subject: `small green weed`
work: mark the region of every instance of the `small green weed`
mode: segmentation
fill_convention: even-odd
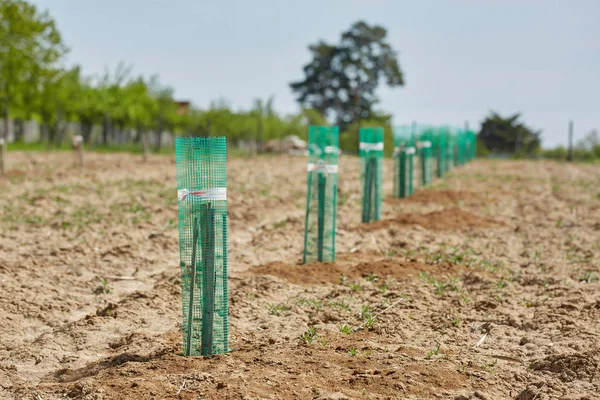
[[[346,335],[352,333],[352,327],[346,324],[342,324],[338,325],[339,332],[342,333]]]
[[[372,330],[374,328],[375,324],[375,318],[372,314],[368,314],[364,320],[364,325],[368,330]]]
[[[361,318],[364,319],[368,316],[372,314],[370,307],[366,305],[362,305],[361,308]]]
[[[108,294],[112,291],[112,289],[109,285],[109,283],[107,279],[103,279],[100,285],[94,289],[93,293],[97,295]]]
[[[600,279],[597,274],[592,271],[585,271],[585,272],[581,274],[578,278],[579,281],[584,283],[588,283],[588,284],[599,280]]]
[[[316,339],[318,337],[317,328],[313,326],[310,326],[307,331],[302,334],[301,337],[302,341],[306,344],[311,345]]]
[[[504,288],[508,287],[509,283],[509,281],[502,277],[502,278],[499,279],[496,284],[496,287],[500,289],[504,289]]]
[[[431,359],[435,356],[440,355],[440,346],[438,343],[437,347],[429,351],[426,355],[426,359]]]
[[[493,272],[497,272],[502,266],[502,263],[499,261],[493,261],[488,259],[484,259],[474,263],[473,264],[477,267],[485,271]]]
[[[449,279],[448,281],[439,281],[431,275],[423,271],[418,274],[420,278],[425,280],[434,286],[436,294],[440,295],[444,294],[447,290],[454,291],[459,291],[459,280],[456,278]]]
[[[287,218],[280,221],[274,223],[273,225],[273,229],[277,229],[282,228],[286,226],[288,222]]]
[[[323,307],[323,302],[317,299],[312,299],[300,298],[297,300],[297,304],[302,307],[307,306],[313,308],[318,311],[321,311]]]
[[[278,316],[282,313],[280,312],[286,311],[290,309],[289,307],[283,304],[273,304],[269,303],[267,304],[268,312],[269,314]]]
[[[391,260],[391,259],[397,255],[397,252],[391,249],[387,249],[385,252],[385,256],[387,261]]]
[[[389,277],[389,275],[384,282],[379,286],[380,291],[383,293],[384,293],[392,287],[395,282],[395,280],[393,277]]]

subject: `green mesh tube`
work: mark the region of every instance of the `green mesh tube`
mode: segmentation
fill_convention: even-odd
[[[339,145],[339,131],[337,126],[332,127],[320,126],[309,126],[308,148],[309,154],[308,165],[306,210],[303,263],[318,262],[327,262],[335,260],[335,238],[336,228],[338,163]]]
[[[460,166],[464,165],[465,161],[466,140],[466,132],[462,130],[459,130],[457,135],[456,142],[456,166]]]
[[[444,131],[441,129],[439,129],[435,137],[434,145],[434,149],[433,151],[435,155],[436,161],[436,174],[438,178],[443,178],[445,173],[446,146],[446,143]]]
[[[446,133],[446,154],[445,161],[446,172],[450,171],[453,169],[455,161],[455,140],[452,129],[448,129]]]
[[[228,352],[228,253],[226,181],[226,141],[224,137],[184,137],[176,139],[176,160],[178,199],[178,223],[180,250],[181,285],[182,289],[183,343],[184,355],[191,356],[216,354]]]
[[[413,192],[413,171],[415,148],[414,137],[412,133],[413,129],[413,125],[404,125],[395,128],[394,133],[394,196],[402,198],[410,196]]]
[[[434,128],[427,126],[418,127],[417,144],[421,176],[421,185],[426,186],[430,184],[432,180],[432,168],[431,164],[432,144]]]
[[[382,188],[383,178],[382,170],[383,164],[384,136],[384,128],[361,128],[359,134],[359,145],[361,164],[361,183],[363,190],[362,222],[366,223],[379,220],[381,216]]]

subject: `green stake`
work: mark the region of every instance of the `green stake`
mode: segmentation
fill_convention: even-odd
[[[194,299],[194,295],[196,283],[196,253],[198,238],[198,225],[197,218],[194,218],[193,221],[192,258],[191,264],[190,279],[189,297],[188,314],[187,337],[186,342],[186,356],[191,356],[192,354],[193,314]]]
[[[373,173],[376,168],[375,161],[374,159],[369,159],[366,163],[364,174],[365,174],[364,180],[363,191],[363,209],[362,222],[366,223],[371,221],[371,214],[373,201],[372,197],[374,189],[373,187],[374,183],[374,179]]]
[[[202,338],[201,343],[202,351],[202,355],[209,355],[213,353],[213,331],[215,298],[215,270],[214,263],[215,241],[215,234],[214,230],[215,222],[215,213],[210,203],[204,204],[204,222],[203,226],[204,230],[203,245],[203,307],[202,330]]]
[[[395,148],[394,152],[395,156],[396,187],[395,196],[402,198],[410,196],[413,192],[413,164],[415,149],[414,135],[413,134],[416,124],[399,126],[394,129],[394,144]]]
[[[317,261],[322,262],[323,260],[324,231],[325,227],[325,208],[326,194],[325,190],[326,186],[326,178],[324,174],[319,174],[318,189],[318,229],[317,250],[318,254]]]

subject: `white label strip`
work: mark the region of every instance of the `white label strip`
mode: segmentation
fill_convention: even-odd
[[[318,172],[324,172],[328,173],[337,174],[338,172],[338,166],[336,165],[318,164],[308,163],[307,171],[309,172],[313,171]]]
[[[321,152],[321,148],[315,144],[311,144],[310,147],[312,151],[313,154],[320,156],[323,152],[327,154],[339,154],[340,152],[338,147],[334,146],[325,146],[325,148]]]
[[[369,151],[383,151],[384,149],[384,144],[383,142],[373,143],[360,142],[359,144],[359,148],[360,150]]]
[[[193,197],[203,200],[226,200],[226,188],[211,188],[213,189],[201,190],[192,190],[184,189],[178,190],[178,197],[179,201],[184,201]]]
[[[418,142],[418,144],[420,147],[421,148],[430,148],[432,145],[433,144],[429,141],[421,141],[423,142]]]
[[[415,147],[407,147],[403,149],[403,152],[406,154],[415,154],[416,150],[415,151]]]

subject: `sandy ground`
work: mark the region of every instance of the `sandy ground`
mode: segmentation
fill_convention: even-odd
[[[70,153],[10,153],[12,171],[0,181],[0,399],[349,399],[597,399],[600,392],[600,166],[518,161],[474,161],[405,200],[386,198],[382,222],[360,225],[359,160],[350,156],[340,158],[340,185],[336,263],[299,265],[303,243],[306,161],[304,157],[233,158],[228,165],[231,354],[205,358],[183,358],[174,157],[154,157],[144,165],[138,156],[119,154],[86,154],[86,166],[77,169]],[[386,164],[385,193],[391,195],[391,164]]]

